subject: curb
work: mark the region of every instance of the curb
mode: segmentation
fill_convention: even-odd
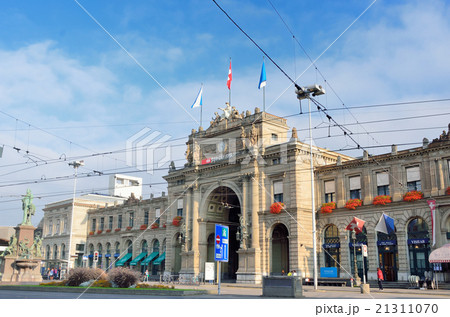
[[[128,289],[92,288],[87,289],[83,288],[72,288],[52,286],[45,286],[41,287],[31,286],[0,285],[0,290],[30,291],[49,292],[81,293],[108,294],[136,295],[163,296],[182,296],[205,295],[210,293],[206,290],[160,290],[138,289],[134,289],[126,288]]]

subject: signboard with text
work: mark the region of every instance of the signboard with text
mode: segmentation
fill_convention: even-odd
[[[217,224],[215,226],[215,247],[214,249],[215,261],[228,262],[229,248],[229,228],[230,227]]]

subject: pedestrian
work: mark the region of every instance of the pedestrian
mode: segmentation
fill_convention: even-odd
[[[285,274],[284,268],[281,273],[282,276],[286,275]]]
[[[53,280],[53,269],[50,269],[49,272],[49,279],[52,280]]]
[[[148,268],[147,270],[146,268],[144,281],[147,282],[148,282],[149,276]]]
[[[382,282],[384,279],[383,273],[381,269],[382,268],[378,268],[377,270],[377,274],[378,282],[379,290],[383,290],[383,287]]]
[[[292,271],[289,271],[287,275],[288,276],[292,276]]]

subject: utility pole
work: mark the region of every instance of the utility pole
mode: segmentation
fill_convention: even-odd
[[[71,266],[71,256],[72,244],[73,224],[74,212],[76,195],[77,175],[77,171],[80,166],[84,166],[84,161],[83,160],[79,161],[74,161],[68,164],[71,166],[75,169],[74,186],[72,204],[71,216],[69,232],[69,242],[68,249],[67,274],[69,273]]]
[[[308,99],[309,125],[310,151],[310,166],[311,188],[312,219],[313,250],[313,265],[314,285],[314,289],[317,290],[318,286],[317,251],[316,226],[315,196],[314,183],[314,173],[312,141],[311,109],[310,104],[311,95],[316,96],[325,94],[325,90],[319,85],[313,85],[306,87],[301,87],[296,84],[296,92],[298,100]]]

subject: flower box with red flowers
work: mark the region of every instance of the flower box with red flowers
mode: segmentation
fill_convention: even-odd
[[[148,226],[149,225],[144,224],[140,226],[140,230],[146,230]]]
[[[151,229],[155,229],[159,228],[159,224],[158,223],[154,223],[151,225]]]
[[[133,228],[131,226],[127,226],[126,229],[127,230],[131,230]]]
[[[373,201],[373,205],[385,205],[392,202],[392,200],[391,196],[387,195],[380,195],[375,197],[374,197]]]
[[[360,199],[351,199],[347,201],[345,206],[347,209],[354,210],[358,207],[362,206],[363,201]]]
[[[106,229],[106,231],[107,233],[111,232],[111,229]]]
[[[102,230],[98,230],[97,233],[97,234],[101,234],[103,231]]]
[[[115,231],[116,232],[120,231],[122,229],[120,228],[116,228]]]
[[[413,190],[408,192],[403,196],[403,200],[409,202],[410,202],[422,199],[424,195],[421,191],[419,191]]]
[[[336,207],[336,203],[334,202],[330,202],[328,203],[324,203],[321,208],[321,212],[324,213],[331,213]]]
[[[173,218],[172,225],[175,226],[180,226],[181,224],[182,218],[181,216],[177,216]]]
[[[277,202],[273,203],[270,207],[270,213],[275,214],[279,214],[282,210],[284,208],[284,204],[279,202]]]
[[[450,195],[450,186],[448,187],[447,187],[446,191],[446,195]]]
[[[166,224],[165,222],[162,226],[162,228],[166,228]]]
[[[90,234],[88,235],[94,235],[94,231],[92,231],[88,233]]]

